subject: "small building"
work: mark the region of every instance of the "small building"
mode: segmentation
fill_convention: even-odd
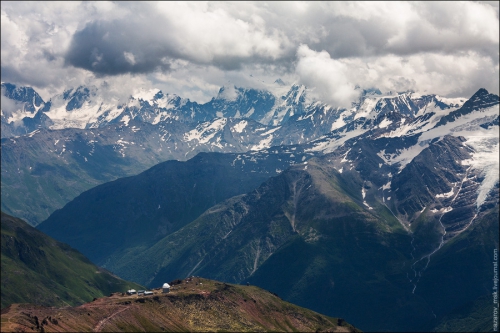
[[[139,295],[144,295],[145,291],[146,290],[140,290],[136,293]]]
[[[152,295],[153,295],[153,291],[145,291],[144,294],[145,296]]]
[[[136,294],[137,292],[135,289],[131,289],[127,291],[127,294],[130,295]]]
[[[162,292],[165,293],[169,293],[170,291],[170,285],[168,283],[164,283],[162,287]]]

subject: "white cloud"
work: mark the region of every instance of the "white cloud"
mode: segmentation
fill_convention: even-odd
[[[390,90],[414,89],[444,94],[468,96],[481,86],[498,94],[499,21],[498,3],[480,2],[255,2],[164,2],[158,3],[120,2],[2,2],[1,31],[2,81],[34,86],[44,98],[67,87],[89,83],[114,82],[124,91],[131,81],[144,86],[156,86],[166,92],[174,92],[187,97],[206,100],[215,94],[221,85],[241,84],[265,87],[279,77],[287,78],[288,83],[296,79],[311,87],[318,96],[332,103],[347,105],[356,95],[355,84]]]
[[[405,91],[412,90],[427,94],[434,93],[442,96],[459,97],[469,97],[477,91],[479,87],[484,87],[490,91],[497,92],[499,88],[498,75],[498,69],[490,58],[473,53],[466,53],[457,55],[439,54],[420,54],[408,56],[387,55],[376,57],[364,57],[337,59],[332,59],[326,51],[316,52],[303,45],[299,48],[298,53],[299,58],[296,69],[301,82],[316,89],[317,96],[335,106],[347,107],[357,97],[357,92],[354,88],[357,84],[362,88],[378,88],[382,91]]]
[[[234,17],[222,6],[214,6],[208,3],[203,4],[188,2],[180,2],[168,3],[157,3],[159,16],[168,23],[168,28],[166,42],[177,48],[179,53],[188,59],[201,63],[211,63],[219,58],[229,57],[245,58],[258,56],[265,58],[276,59],[283,55],[283,45],[288,43],[286,35],[280,34],[276,31],[268,31],[264,20],[259,15],[250,15],[243,19]]]
[[[345,107],[349,107],[352,101],[356,100],[359,95],[359,91],[355,90],[355,85],[349,77],[349,68],[344,62],[335,59],[331,59],[329,54],[325,51],[317,52],[311,50],[305,45],[301,45],[297,51],[299,59],[296,67],[296,71],[299,76],[301,81],[307,86],[315,88],[314,92],[316,93],[318,98],[330,103],[335,106]]]
[[[124,52],[124,56],[128,63],[132,65],[134,65],[138,62],[136,62],[134,54],[130,52]]]

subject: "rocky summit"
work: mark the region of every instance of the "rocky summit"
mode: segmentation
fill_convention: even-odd
[[[163,293],[161,288],[152,290],[150,295],[129,295],[122,292],[112,293],[107,297],[94,299],[94,301],[77,307],[49,308],[24,304],[15,304],[2,310],[2,331],[49,332],[89,331],[98,332],[105,331],[138,332],[189,331],[200,332],[213,331],[264,332],[268,331],[279,332],[297,331],[306,332],[360,332],[341,318],[328,317],[286,302],[270,292],[253,286],[243,286],[228,284],[196,277],[173,281],[169,293]]]

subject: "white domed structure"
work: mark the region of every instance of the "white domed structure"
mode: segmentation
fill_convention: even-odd
[[[170,289],[170,285],[168,283],[164,283],[162,287],[163,293],[169,293]]]

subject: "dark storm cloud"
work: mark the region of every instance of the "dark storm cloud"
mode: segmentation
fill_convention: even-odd
[[[149,37],[145,37],[143,29],[138,29],[129,21],[119,20],[109,22],[103,21],[91,22],[82,30],[75,33],[71,41],[68,51],[65,56],[65,62],[76,67],[85,69],[100,75],[115,75],[127,73],[147,73],[159,69],[165,71],[169,69],[169,64],[161,60],[167,56],[171,56],[173,52],[169,51],[168,44],[160,44]]]
[[[175,38],[165,30],[169,28],[167,22],[163,22],[157,29],[151,29],[147,22],[139,22],[135,20],[116,20],[111,22],[103,21],[97,21],[87,24],[84,29],[76,32],[72,38],[69,48],[65,56],[65,64],[85,69],[100,75],[117,75],[127,73],[149,73],[157,70],[166,71],[170,70],[170,60],[175,59],[182,59],[198,64],[210,64],[225,70],[236,70],[241,69],[243,64],[252,63],[270,63],[274,61],[271,57],[261,56],[257,54],[244,55],[232,54],[232,52],[223,53],[215,52],[206,56],[200,56],[182,49]],[[281,59],[287,62],[293,57],[294,51],[290,50],[288,59]],[[185,43],[191,43],[187,39]]]
[[[181,5],[159,4],[118,4],[130,11],[131,15],[116,20],[97,19],[86,24],[84,28],[76,32],[72,37],[65,59],[65,64],[85,69],[99,75],[117,75],[125,73],[149,73],[157,70],[168,71],[173,60],[185,60],[195,64],[212,65],[223,70],[238,70],[247,64],[268,64],[287,61],[289,66],[296,50],[291,43],[286,51],[281,39],[287,39],[284,35],[278,38],[270,33],[257,29],[249,22],[236,19],[224,11],[205,12],[194,6],[185,8]]]

